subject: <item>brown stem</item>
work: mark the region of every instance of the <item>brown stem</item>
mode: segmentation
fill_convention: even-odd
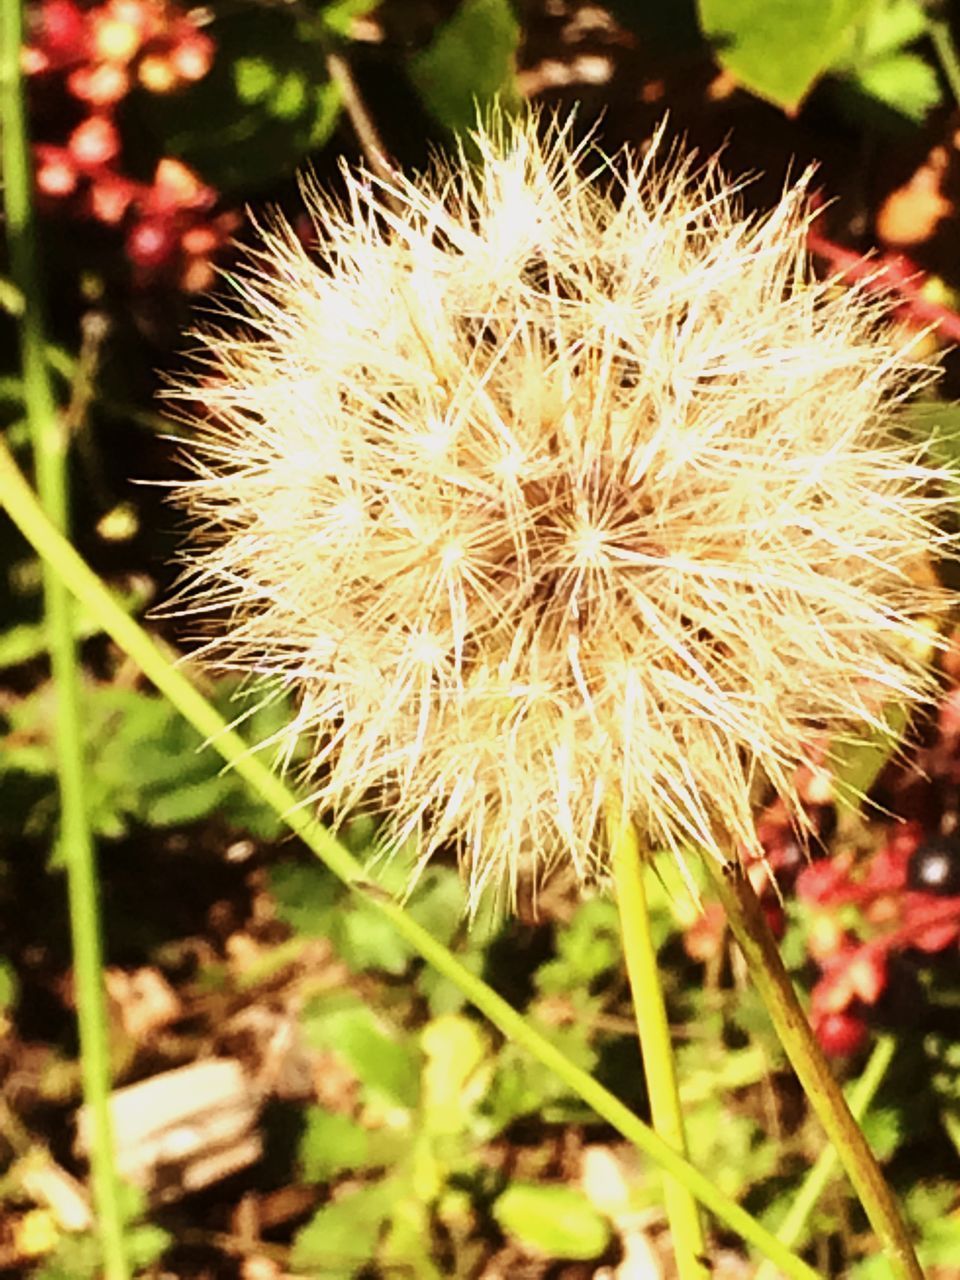
[[[784,1049],[810,1103],[837,1152],[895,1275],[903,1280],[925,1280],[900,1210],[821,1050],[786,971],[759,899],[738,862],[711,874],[732,931],[740,947]]]

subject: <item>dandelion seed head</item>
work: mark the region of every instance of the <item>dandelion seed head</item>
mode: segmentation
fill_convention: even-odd
[[[803,247],[809,214],[802,182],[764,217],[748,217],[714,161],[703,166],[657,137],[643,160],[575,144],[569,123],[493,121],[476,132],[477,164],[459,154],[416,181],[345,171],[343,200],[305,186],[320,248],[312,253],[278,220],[233,279],[222,325],[199,335],[198,371],[173,391],[188,404],[190,478],[178,492],[195,529],[180,601],[200,618],[218,615],[206,652],[224,667],[289,683],[299,700],[291,735],[307,735],[316,803],[338,821],[360,805],[381,810],[390,847],[416,838],[424,863],[440,846],[455,845],[469,871],[473,900],[491,883],[512,894],[520,878],[568,862],[584,880],[604,871],[604,808],[613,796],[653,846],[700,847],[721,860],[756,844],[752,811],[761,785],[799,807],[791,777],[823,740],[868,733],[891,697],[911,707],[931,697],[934,680],[922,655],[948,594],[917,569],[951,546],[938,524],[944,477],[895,426],[899,406],[926,378],[868,294],[817,281]]]

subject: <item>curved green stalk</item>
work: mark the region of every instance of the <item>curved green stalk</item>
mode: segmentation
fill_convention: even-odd
[[[108,1025],[104,996],[103,963],[95,854],[86,811],[78,674],[72,617],[74,606],[64,581],[44,562],[44,604],[56,704],[54,735],[60,799],[60,843],[66,867],[84,1099],[91,1115],[91,1179],[106,1280],[126,1280],[130,1273],[125,1254],[122,1214],[115,1171],[109,1096],[111,1086]],[[30,429],[38,491],[43,508],[57,530],[68,525],[67,444],[56,409],[46,362],[43,316],[32,211],[31,177],[20,60],[23,32],[21,0],[0,0],[0,110],[6,226],[13,282],[24,297],[19,323],[25,410]]]
[[[617,806],[611,806],[607,821],[613,879],[621,926],[621,936],[655,1132],[686,1158],[688,1152],[670,1032],[652,935],[644,879],[645,869],[635,827]],[[664,1183],[664,1200],[680,1280],[702,1280],[710,1273],[703,1261],[705,1246],[696,1198],[677,1180],[667,1177]]]
[[[808,1219],[839,1164],[835,1147],[825,1146],[809,1171],[777,1233],[782,1243],[792,1248],[803,1237]],[[895,1043],[894,1038],[888,1035],[879,1037],[870,1057],[850,1096],[850,1112],[859,1123],[868,1110],[885,1076],[894,1055]],[[776,1280],[776,1268],[765,1261],[758,1270],[756,1280]]]
[[[928,31],[940,64],[942,71],[957,104],[960,105],[960,60],[948,17],[928,16]]]
[[[905,1280],[925,1280],[900,1210],[820,1048],[787,973],[758,898],[737,862],[723,869],[710,871],[731,929],[743,953],[752,978],[764,1002],[779,1039],[811,1105],[840,1159],[895,1276]]]
[[[347,886],[364,896],[437,971],[457,985],[469,1001],[503,1033],[549,1069],[602,1118],[660,1166],[730,1228],[774,1262],[791,1280],[821,1280],[816,1271],[785,1247],[755,1219],[726,1196],[595,1079],[572,1062],[516,1010],[464,965],[399,905],[371,883],[361,864],[312,816],[305,804],[265,764],[177,669],[141,627],[121,609],[91,569],[47,519],[7,450],[0,444],[0,502],[24,535],[112,639],[137,663],[144,674],[197,731],[207,738],[221,756]]]

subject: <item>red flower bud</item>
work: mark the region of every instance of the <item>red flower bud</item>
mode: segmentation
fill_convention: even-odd
[[[868,1029],[862,1018],[846,1012],[839,1012],[827,1015],[815,1023],[814,1030],[817,1038],[825,1053],[831,1056],[848,1056],[861,1051],[866,1045],[869,1035]]]
[[[87,15],[71,0],[46,0],[41,9],[41,22],[39,44],[52,61],[61,65],[81,61],[86,55],[89,41]]]
[[[42,195],[62,198],[73,193],[76,188],[78,178],[77,169],[69,152],[64,148],[39,143],[34,149],[36,160],[35,180],[37,189]]]
[[[191,28],[173,47],[170,54],[170,63],[179,79],[188,82],[198,81],[206,75],[212,63],[215,50],[214,42],[207,36]]]
[[[185,209],[198,210],[209,208],[216,200],[216,191],[203,184],[197,175],[187,166],[178,160],[169,157],[160,160],[155,171],[153,184],[146,197],[145,206],[150,213],[162,217],[171,215]]]
[[[98,169],[110,163],[119,154],[121,146],[119,134],[111,119],[103,115],[92,115],[75,128],[68,141],[68,149],[78,168],[89,171]]]
[[[73,96],[95,107],[109,107],[120,101],[129,91],[130,84],[128,72],[121,66],[115,63],[105,62],[97,64],[85,64],[72,71],[67,79],[67,86]]]
[[[87,194],[87,206],[90,216],[102,223],[113,226],[119,224],[140,189],[140,185],[133,181],[110,171],[104,171],[93,180]]]
[[[153,273],[170,264],[179,251],[179,240],[175,227],[167,220],[156,217],[147,217],[135,224],[128,234],[126,242],[127,255],[133,265],[144,272]]]

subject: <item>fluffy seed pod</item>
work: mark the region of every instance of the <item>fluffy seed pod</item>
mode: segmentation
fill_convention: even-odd
[[[699,847],[723,860],[737,844],[756,849],[752,808],[762,785],[797,805],[791,779],[814,743],[864,734],[890,700],[910,706],[930,696],[933,681],[917,647],[947,596],[920,571],[949,540],[936,527],[943,477],[895,427],[896,407],[929,374],[917,368],[867,296],[816,281],[804,248],[808,211],[802,183],[765,217],[747,217],[714,163],[701,167],[657,139],[643,161],[573,146],[569,126],[530,122],[480,127],[473,141],[480,161],[461,154],[415,182],[346,172],[344,200],[305,190],[320,248],[312,253],[279,221],[233,279],[223,325],[200,334],[199,372],[176,388],[191,426],[185,448],[194,476],[178,490],[195,530],[180,606],[216,617],[207,652],[223,666],[293,685],[300,707],[289,737],[308,736],[316,803],[336,820],[364,805],[384,813],[389,843],[418,837],[423,858],[452,842],[469,868],[474,896],[491,881],[512,893],[520,876],[568,859],[583,879],[602,871],[604,806],[624,806],[652,846]]]

